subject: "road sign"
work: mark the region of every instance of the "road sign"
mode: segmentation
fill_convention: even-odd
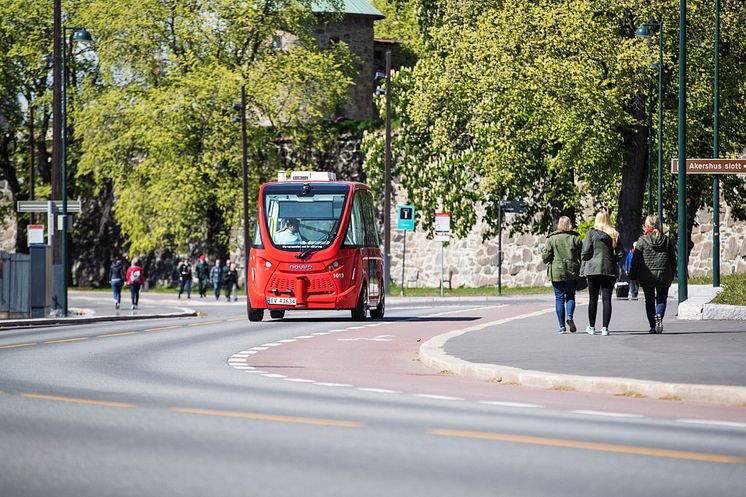
[[[686,174],[742,174],[746,173],[746,159],[686,159]],[[672,159],[671,164],[671,169],[672,173],[678,173],[678,159]]]
[[[17,211],[20,212],[48,213],[50,200],[35,200],[31,201],[17,201]],[[67,213],[77,213],[81,212],[81,200],[68,200],[67,205]],[[62,212],[62,200],[54,200],[56,201],[51,201],[54,212]]]
[[[28,245],[37,244],[44,244],[44,225],[28,225]]]
[[[435,224],[434,228],[435,233],[433,239],[436,241],[440,241],[445,242],[449,241],[451,236],[450,219],[450,213],[435,213]]]
[[[501,200],[499,204],[503,212],[508,213],[520,213],[524,212],[527,205],[527,202],[519,200]]]
[[[415,210],[414,206],[408,205],[397,205],[397,212],[398,216],[397,223],[397,229],[402,230],[415,230],[415,220],[414,216]]]

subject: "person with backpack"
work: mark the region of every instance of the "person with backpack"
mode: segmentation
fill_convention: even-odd
[[[220,261],[221,260],[217,259],[214,266],[211,268],[210,275],[210,282],[212,283],[214,292],[215,300],[218,300],[220,296],[221,288],[223,277],[222,267],[220,265]]]
[[[611,224],[607,210],[600,210],[595,217],[594,227],[589,230],[586,236],[582,247],[581,256],[582,261],[580,275],[587,277],[589,294],[589,305],[588,309],[589,321],[586,332],[593,336],[596,332],[595,326],[599,295],[601,295],[603,307],[603,313],[601,335],[605,336],[609,334],[609,327],[612,311],[611,301],[613,288],[617,278],[618,262],[625,255],[618,244],[619,234]]]
[[[542,260],[547,266],[547,272],[554,288],[556,313],[559,321],[559,334],[566,334],[568,329],[572,334],[577,330],[573,317],[575,306],[576,283],[579,277],[581,244],[579,234],[572,230],[572,224],[570,218],[566,216],[561,216],[557,224],[557,230],[548,236],[545,247],[542,252]]]
[[[115,309],[119,309],[121,304],[121,294],[123,286],[125,282],[125,278],[122,264],[118,257],[115,257],[109,269],[109,280],[112,287],[112,292],[114,301]]]
[[[187,298],[191,299],[192,272],[191,265],[188,258],[185,257],[178,267],[177,270],[179,277],[179,291],[178,298],[180,299],[185,287],[187,292]]]
[[[638,239],[634,257],[631,263],[630,281],[638,281],[644,292],[646,313],[649,325],[649,333],[659,334],[663,332],[663,319],[665,314],[668,294],[677,266],[677,257],[674,244],[668,236],[662,233],[656,213],[646,217],[644,225],[644,234]]]
[[[129,284],[130,289],[132,305],[131,309],[135,310],[139,308],[139,295],[141,287],[145,281],[142,268],[138,265],[139,261],[138,259],[133,259],[131,264],[127,271],[126,278],[128,286]]]
[[[196,272],[198,280],[198,285],[200,296],[201,298],[205,298],[208,285],[210,278],[209,274],[210,270],[204,255],[200,255],[198,264],[196,266]]]

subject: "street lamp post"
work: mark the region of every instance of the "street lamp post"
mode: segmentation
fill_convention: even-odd
[[[663,112],[662,103],[663,81],[663,57],[662,34],[662,27],[663,21],[645,23],[638,27],[635,33],[635,36],[649,38],[652,32],[658,32],[659,60],[657,65],[658,73],[658,118],[657,141],[658,148],[657,159],[657,207],[658,221],[661,227],[663,226],[663,214],[662,199],[663,195],[662,178],[663,144]]]
[[[235,117],[233,121],[241,121],[242,163],[242,206],[244,247],[243,252],[244,276],[244,284],[247,300],[247,308],[249,305],[248,289],[249,261],[248,257],[249,249],[249,230],[248,207],[248,175],[247,152],[246,97],[246,88],[244,84],[241,87],[241,104],[233,103],[233,109],[240,112],[240,116]]]
[[[390,252],[391,232],[391,216],[390,212],[391,208],[391,80],[391,52],[389,49],[386,53],[386,108],[385,131],[385,165],[384,180],[385,184],[384,189],[384,228],[385,232],[384,247],[384,293],[390,296],[390,268],[391,256]]]
[[[680,166],[678,170],[678,292],[678,302],[680,303],[688,299],[687,272],[687,241],[688,237],[686,203],[686,66],[687,62],[686,39],[686,0],[680,0],[679,47],[679,84],[678,107],[678,158]]]
[[[719,156],[719,55],[720,33],[720,0],[715,0],[715,38],[714,61],[714,111],[713,134],[713,158],[718,160]],[[720,238],[719,227],[720,223],[719,216],[720,207],[719,190],[719,177],[716,173],[713,177],[713,246],[712,250],[713,258],[713,287],[720,287]]]
[[[66,38],[62,42],[62,71],[61,90],[62,94],[61,119],[62,123],[61,164],[62,229],[61,244],[62,282],[61,303],[63,316],[68,317],[68,299],[67,293],[68,289],[67,285],[68,279],[68,251],[67,242],[68,226],[69,222],[68,218],[67,199],[67,61]],[[63,38],[68,31],[73,32],[73,41],[84,41],[88,42],[92,40],[90,33],[85,28],[77,27],[62,27]]]

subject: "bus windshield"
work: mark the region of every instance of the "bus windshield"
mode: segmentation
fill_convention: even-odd
[[[311,194],[284,192],[266,192],[264,196],[265,216],[266,227],[274,246],[283,250],[294,251],[305,251],[309,249],[321,249],[330,245],[334,240],[340,227],[345,205],[347,194],[342,192],[322,192]]]

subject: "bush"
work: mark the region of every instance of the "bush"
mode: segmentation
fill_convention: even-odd
[[[722,278],[723,291],[718,294],[713,301],[713,303],[735,305],[746,306],[746,273],[736,273],[738,274],[729,275]]]

